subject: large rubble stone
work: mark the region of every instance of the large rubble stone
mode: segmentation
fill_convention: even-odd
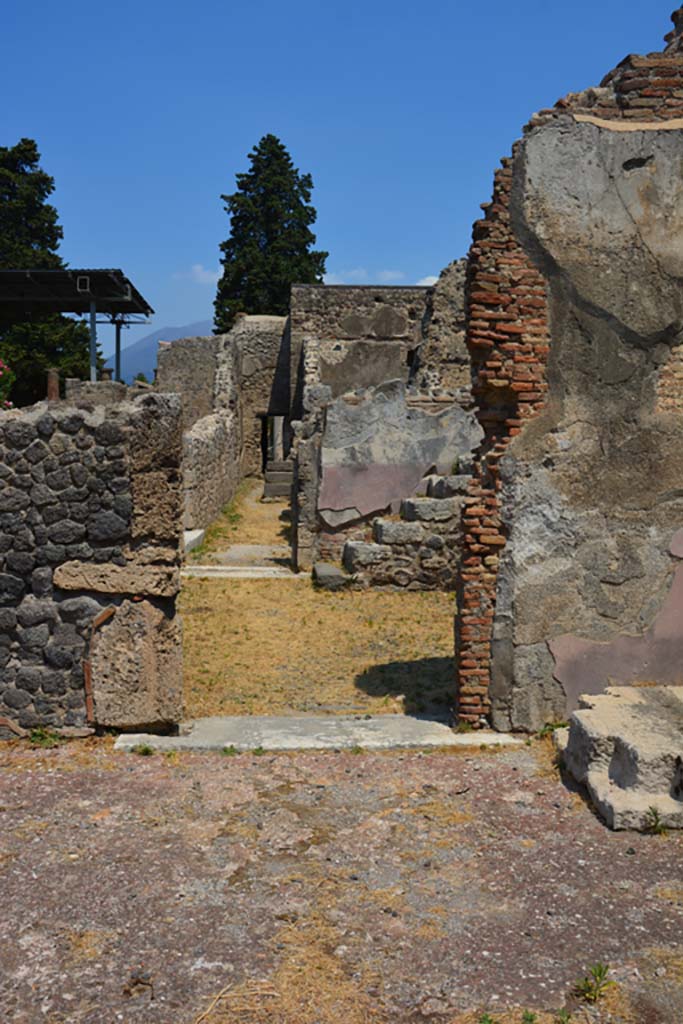
[[[683,687],[612,687],[602,695],[581,697],[579,709],[571,717],[564,757],[565,767],[578,782],[585,785],[596,808],[611,829],[649,830],[657,821],[665,828],[683,828]]]

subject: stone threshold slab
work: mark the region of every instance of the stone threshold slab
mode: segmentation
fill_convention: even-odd
[[[182,724],[179,736],[162,736],[141,733],[120,735],[115,744],[116,750],[129,751],[142,744],[159,751],[217,751],[231,747],[241,752],[259,749],[270,751],[327,750],[346,750],[356,748],[379,750],[412,748],[502,746],[520,746],[524,741],[509,734],[484,731],[456,733],[444,723],[396,715],[368,717],[355,716],[232,716],[204,718]]]
[[[237,566],[215,565],[195,565],[183,567],[180,575],[184,577],[228,579],[304,579],[310,582],[310,575],[303,573],[295,573],[289,569],[279,566]]]

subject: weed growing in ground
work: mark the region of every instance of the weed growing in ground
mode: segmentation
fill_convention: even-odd
[[[132,752],[140,756],[152,756],[155,752],[153,747],[146,743],[139,743],[132,748]]]
[[[479,1019],[478,1024],[496,1024],[495,1020],[487,1013],[486,1013]]]
[[[545,724],[537,734],[538,739],[543,739],[550,736],[559,729],[568,727],[569,723],[566,721],[559,721]]]
[[[455,728],[455,732],[461,734],[472,732],[474,727],[471,722],[464,720],[458,722]]]
[[[524,1010],[522,1015],[521,1024],[536,1024],[538,1019],[536,1014],[528,1010]]]
[[[237,748],[233,744],[222,748],[220,753],[224,756],[229,757],[237,756],[238,752]]]
[[[265,752],[264,747],[260,746],[255,748],[252,751],[252,755],[257,756],[261,756],[266,753]]]
[[[655,835],[666,835],[667,830],[661,819],[660,813],[656,806],[652,805],[647,810],[645,817],[645,831],[650,834]]]
[[[42,726],[31,730],[29,737],[29,742],[34,746],[49,749],[59,746],[63,739],[56,733]]]
[[[362,754],[363,750],[362,746],[358,745],[355,745],[350,748],[350,753],[355,755]]]
[[[609,972],[609,965],[599,962],[589,968],[588,973],[576,983],[575,988],[576,994],[589,1003],[596,1003],[605,993],[608,988],[613,986],[615,982],[608,980],[607,976]]]
[[[556,1019],[556,1024],[571,1024],[571,1017],[569,1012],[565,1008],[558,1011]]]

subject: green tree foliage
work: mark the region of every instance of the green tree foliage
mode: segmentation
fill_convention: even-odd
[[[316,240],[311,228],[316,219],[316,211],[310,203],[313,184],[310,174],[302,174],[295,168],[288,152],[278,138],[270,134],[263,137],[249,156],[251,164],[249,171],[236,175],[237,191],[231,195],[221,195],[232,224],[230,236],[221,246],[223,274],[218,283],[215,305],[215,330],[220,333],[230,329],[238,313],[285,315],[289,307],[290,286],[294,283],[322,283],[327,252],[312,250]]]
[[[34,140],[23,138],[13,147],[0,147],[0,269],[60,269],[66,266],[57,252],[63,233],[56,210],[47,200],[54,190],[54,181],[40,166],[40,155]],[[31,317],[0,309],[0,355],[10,366],[16,377],[10,396],[17,405],[29,404],[44,397],[46,392],[46,372],[49,367],[58,367],[62,375],[86,377],[88,373],[88,329],[83,325],[60,315],[36,316]]]

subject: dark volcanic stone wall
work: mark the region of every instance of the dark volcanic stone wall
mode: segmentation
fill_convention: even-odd
[[[680,683],[683,660],[683,621],[678,604],[679,530],[683,527],[681,385],[683,330],[683,143],[683,59],[675,37],[666,53],[628,58],[595,89],[570,96],[535,116],[511,158],[496,175],[493,202],[475,228],[468,272],[468,337],[478,418],[487,432],[465,518],[465,547],[460,576],[460,616],[456,629],[459,715],[476,724],[490,711],[496,727],[529,729],[566,716],[580,692],[597,692],[611,681]]]
[[[95,723],[129,725],[141,713],[140,724],[174,720],[179,710],[179,664],[172,651],[164,666],[171,673],[164,683],[168,690],[155,707],[148,699],[156,662],[154,630],[176,633],[174,602],[178,587],[180,478],[179,473],[180,413],[178,400],[166,396],[151,395],[115,406],[44,404],[25,411],[0,414],[0,728],[77,727]],[[121,697],[119,712],[107,704],[103,689],[118,682],[110,665],[93,678],[91,659],[94,633],[98,630],[116,640],[122,615],[133,601],[138,615],[154,605],[158,620],[151,631],[137,630],[127,657],[132,665],[142,650],[147,668],[138,670],[136,697]]]

